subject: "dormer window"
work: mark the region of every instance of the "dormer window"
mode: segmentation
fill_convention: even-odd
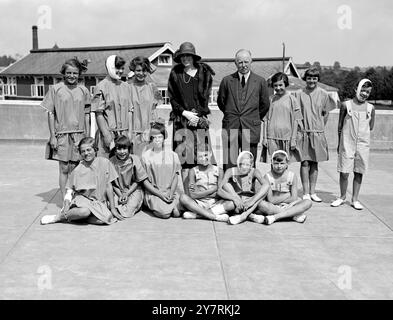
[[[158,65],[161,66],[172,66],[172,55],[170,54],[162,54],[158,56]]]

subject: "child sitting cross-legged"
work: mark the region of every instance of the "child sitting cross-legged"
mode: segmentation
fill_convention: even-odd
[[[212,151],[208,150],[208,146],[204,144],[203,148],[197,151],[197,161],[198,165],[189,170],[188,179],[189,177],[189,187],[190,195],[182,194],[180,198],[180,202],[185,209],[188,210],[183,213],[183,218],[187,219],[204,218],[217,221],[228,222],[229,216],[225,213],[231,208],[228,205],[228,201],[219,200],[217,197],[217,192],[218,186],[223,177],[223,172],[221,168],[211,164]]]
[[[292,218],[295,222],[303,223],[308,217],[303,213],[312,207],[312,201],[307,199],[303,200],[297,197],[297,177],[293,172],[288,170],[288,164],[289,158],[287,153],[282,150],[277,150],[272,155],[271,171],[265,175],[265,179],[269,181],[270,185],[270,189],[264,202],[260,209],[264,217],[259,215],[252,215],[249,219],[255,222],[270,225],[276,221],[286,218]]]

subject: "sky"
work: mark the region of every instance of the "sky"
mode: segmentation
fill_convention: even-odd
[[[336,60],[343,66],[352,67],[356,66],[363,67],[380,65],[393,66],[393,2],[388,0],[233,0],[52,0],[0,0],[0,54],[27,55],[32,46],[31,25],[38,25],[39,48],[51,48],[55,43],[60,47],[101,46],[170,42],[176,49],[183,41],[190,41],[195,45],[197,53],[205,58],[232,58],[238,49],[245,48],[252,52],[252,56],[257,58],[282,56],[283,43],[285,43],[286,56],[291,56],[295,63],[313,62],[318,61],[323,65],[332,65]]]

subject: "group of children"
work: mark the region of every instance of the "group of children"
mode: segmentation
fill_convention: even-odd
[[[295,98],[285,90],[289,84],[288,77],[282,73],[275,74],[270,81],[275,92],[272,97],[269,111],[265,118],[263,146],[271,157],[264,156],[262,160],[271,162],[271,171],[264,175],[254,166],[253,154],[245,150],[239,154],[236,167],[230,168],[224,173],[222,169],[211,163],[212,152],[209,145],[202,145],[197,151],[197,165],[188,171],[188,179],[182,179],[180,161],[176,153],[165,148],[164,141],[168,136],[163,122],[155,121],[151,123],[149,132],[143,131],[147,141],[139,155],[134,154],[129,113],[133,111],[130,86],[119,79],[124,69],[124,62],[112,55],[106,62],[108,77],[98,85],[98,92],[91,102],[86,88],[78,83],[78,78],[87,67],[76,58],[67,60],[61,69],[65,81],[52,87],[41,104],[48,112],[50,135],[48,158],[59,160],[59,184],[64,203],[59,214],[42,216],[41,224],[80,220],[95,224],[108,224],[131,217],[144,206],[154,215],[161,218],[180,217],[187,219],[203,218],[235,225],[247,220],[268,225],[284,218],[302,223],[307,219],[305,213],[312,205],[312,201],[321,202],[315,191],[319,162],[328,160],[328,152],[324,129],[329,112],[336,106],[326,92],[318,87],[319,73],[311,68],[305,75],[307,87]],[[345,202],[349,172],[355,172],[353,188],[352,205],[355,209],[362,209],[358,196],[363,175],[367,167],[370,135],[374,123],[375,113],[373,106],[366,102],[372,88],[370,80],[364,79],[359,83],[354,99],[343,103],[340,110],[339,125],[338,170],[340,174],[340,197],[331,204],[334,208]],[[303,199],[298,197],[298,180],[296,174],[288,170],[289,161],[301,161],[300,175],[303,187]],[[95,138],[89,137],[90,107],[95,112],[98,128]]]

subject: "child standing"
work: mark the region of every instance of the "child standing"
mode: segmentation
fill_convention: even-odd
[[[367,169],[369,156],[370,131],[373,130],[375,118],[375,111],[374,106],[366,101],[370,95],[372,88],[372,84],[370,80],[366,79],[362,79],[359,83],[356,92],[356,96],[351,100],[343,102],[340,109],[338,128],[338,163],[337,167],[340,174],[340,197],[331,203],[331,206],[336,207],[340,206],[345,202],[349,173],[354,171],[352,201],[351,205],[358,210],[362,210],[363,207],[358,198],[363,176]]]
[[[115,206],[124,218],[128,218],[134,216],[136,212],[140,210],[143,202],[144,195],[141,184],[143,180],[147,179],[147,175],[138,156],[131,154],[130,153],[132,146],[130,140],[125,136],[119,136],[115,141],[115,155],[109,159],[114,166],[118,175],[118,177],[113,183]]]
[[[130,86],[132,103],[134,107],[132,115],[132,119],[133,153],[140,157],[144,149],[149,144],[149,133],[151,124],[155,122],[157,118],[156,105],[163,99],[156,86],[151,80],[148,83],[146,79],[153,71],[153,67],[148,58],[139,56],[131,60],[129,68],[134,74],[129,83]]]
[[[270,225],[276,221],[286,218],[292,218],[295,222],[303,223],[308,217],[303,213],[312,207],[312,200],[298,198],[297,191],[297,177],[293,172],[288,170],[289,155],[283,150],[277,150],[272,156],[271,171],[266,174],[264,178],[269,181],[270,189],[265,201],[262,203],[260,211],[265,217],[257,215],[252,216],[254,222]]]
[[[93,138],[89,137],[82,139],[79,144],[79,150],[82,160],[72,172],[67,182],[66,188],[67,192],[64,198],[64,204],[62,209],[58,215],[46,215],[42,217],[41,224],[49,224],[59,222],[69,222],[78,220],[87,219],[87,223],[98,224],[111,224],[122,218],[117,212],[115,206],[111,182],[118,177],[115,169],[108,159],[100,157],[96,157],[97,149]],[[106,203],[109,202],[109,209]]]
[[[62,199],[64,198],[65,192],[65,187],[68,176],[78,163],[80,159],[78,148],[79,141],[84,137],[89,135],[90,115],[90,94],[88,90],[85,86],[78,84],[78,80],[81,74],[87,70],[87,62],[81,62],[76,58],[66,60],[62,66],[60,71],[63,75],[64,81],[50,87],[41,105],[44,108],[48,111],[48,122],[50,135],[50,139],[45,158],[59,161],[59,183]]]
[[[269,189],[269,186],[266,180],[262,178],[262,176],[259,170],[255,168],[253,168],[254,158],[251,152],[247,151],[242,151],[239,155],[237,161],[237,167],[228,168],[225,173],[221,183],[218,189],[218,195],[225,200],[229,200],[229,204],[226,204],[227,211],[234,211],[235,215],[229,218],[228,223],[234,225],[243,222],[255,211],[259,208],[263,198],[265,197]],[[260,190],[256,193],[255,184],[257,180],[261,185]]]
[[[300,162],[300,155],[296,148],[296,139],[299,122],[302,120],[301,112],[295,97],[294,97],[286,91],[286,87],[290,84],[286,74],[280,72],[273,75],[271,81],[275,93],[271,98],[271,104],[268,112],[264,120],[264,132],[263,145],[271,156],[276,150],[284,150],[292,156],[290,158]],[[266,157],[262,157],[262,161],[267,162],[267,154]]]
[[[92,111],[95,112],[98,129],[95,136],[97,145],[99,149],[99,155],[109,158],[110,151],[114,148],[114,139],[121,135],[126,135],[131,139],[129,128],[130,126],[130,114],[133,109],[131,99],[131,94],[129,85],[120,79],[124,71],[125,60],[119,56],[111,55],[106,60],[107,77],[98,83],[92,103]]]
[[[164,147],[164,141],[167,137],[167,132],[163,120],[160,119],[153,124],[150,133],[151,148],[146,149],[142,156],[142,163],[149,177],[143,181],[145,192],[144,202],[148,209],[157,217],[165,219],[172,217],[180,217],[180,207],[179,198],[181,193],[183,193],[182,184],[179,178],[181,171],[180,161],[176,153]]]
[[[302,124],[302,128],[298,142],[301,159],[300,173],[303,189],[303,199],[310,199],[316,202],[320,202],[323,200],[318,197],[315,191],[318,175],[318,162],[329,160],[328,150],[328,146],[324,131],[330,111],[336,108],[336,103],[332,97],[324,90],[317,85],[320,78],[320,74],[317,68],[310,68],[305,73],[303,78],[306,82],[306,88],[301,91],[297,96],[299,105],[301,109],[303,119]]]
[[[182,194],[180,198],[180,202],[183,207],[188,210],[183,213],[183,218],[188,219],[194,219],[199,217],[217,221],[227,222],[229,217],[226,213],[229,210],[228,203],[218,199],[217,194],[218,186],[221,182],[223,177],[223,170],[215,165],[211,164],[212,151],[202,149],[197,151],[197,161],[198,165],[190,169],[188,174],[189,180],[189,187],[190,195]],[[209,149],[206,145],[204,149]]]

